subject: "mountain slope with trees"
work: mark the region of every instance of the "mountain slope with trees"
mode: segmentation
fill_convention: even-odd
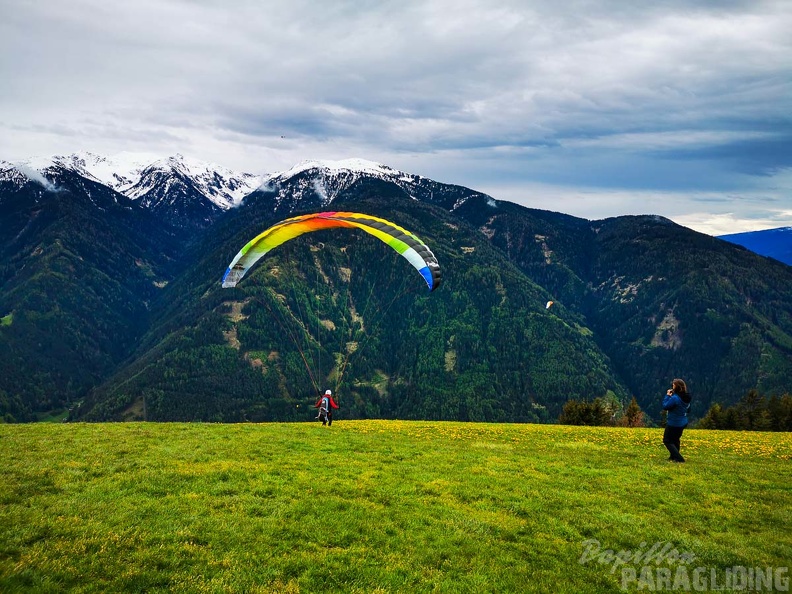
[[[105,186],[58,168],[48,171],[47,186],[28,180],[0,182],[0,288],[0,315],[6,322],[0,326],[0,416],[19,421],[35,420],[36,414],[61,409],[76,401],[114,370],[128,355],[148,325],[148,307],[175,272],[173,268],[178,240],[157,222],[148,211]]]
[[[685,377],[694,393],[694,414],[701,417],[712,403],[735,404],[752,388],[768,396],[789,393],[792,378],[792,268],[652,215],[591,221],[496,200],[479,192],[367,164],[357,171],[314,162],[268,178],[236,208],[211,213],[201,206],[194,226],[183,194],[169,202],[167,187],[184,187],[191,180],[158,178],[157,210],[67,168],[52,167],[36,175],[0,167],[0,331],[3,372],[0,382],[0,417],[21,422],[80,403],[72,419],[244,420],[306,419],[318,390],[338,387],[347,416],[510,421],[554,420],[569,399],[628,403],[632,395],[651,418],[658,420],[658,400],[672,377]],[[438,255],[445,284],[429,295],[419,275],[391,249],[365,233],[324,231],[303,236],[269,253],[233,291],[219,288],[224,269],[241,246],[268,226],[291,215],[322,210],[357,210],[386,218],[415,232]]]
[[[534,211],[498,202],[498,209],[483,204],[460,215],[475,224],[533,280],[545,287],[560,302],[582,314],[602,350],[610,356],[614,370],[645,410],[652,411],[673,377],[685,377],[696,394],[692,411],[703,415],[712,401],[735,402],[755,387],[766,394],[784,394],[792,384],[792,268],[656,216],[628,216],[590,222],[559,214]]]
[[[305,419],[318,391],[330,386],[339,393],[346,416],[511,421],[537,421],[555,418],[569,394],[626,395],[623,385],[611,375],[608,361],[574,313],[544,308],[549,295],[508,262],[480,235],[440,208],[414,200],[402,190],[376,179],[357,181],[333,206],[386,217],[424,238],[443,265],[444,284],[431,295],[410,265],[378,240],[359,232],[340,230],[312,233],[274,250],[234,289],[220,289],[218,276],[233,255],[211,246],[228,242],[216,236],[207,237],[206,258],[168,289],[161,316],[163,327],[153,329],[137,361],[95,392],[85,414],[90,419],[135,417],[169,420],[196,418],[223,420]],[[240,228],[229,224],[224,232],[239,239],[230,243],[236,247],[270,223],[271,206],[262,196],[247,202],[234,216]],[[214,377],[216,381],[196,383],[196,377]],[[194,320],[186,329],[179,317]]]

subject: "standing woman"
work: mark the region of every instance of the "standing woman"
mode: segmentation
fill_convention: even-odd
[[[682,379],[673,379],[672,388],[668,390],[663,400],[663,409],[667,411],[667,418],[663,441],[670,454],[669,460],[676,462],[686,462],[680,453],[680,439],[684,429],[688,425],[687,413],[690,407],[691,398],[685,383]]]

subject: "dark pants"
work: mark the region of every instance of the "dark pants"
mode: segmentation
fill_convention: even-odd
[[[685,427],[675,427],[667,426],[664,433],[663,442],[670,454],[670,459],[677,462],[684,462],[685,460],[680,453],[680,439]]]
[[[332,425],[332,411],[328,411],[327,416],[327,425],[330,426]]]

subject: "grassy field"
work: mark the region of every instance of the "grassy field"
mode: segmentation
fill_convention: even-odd
[[[0,592],[612,592],[647,584],[627,581],[624,572],[650,565],[654,573],[659,556],[645,557],[656,543],[688,556],[680,560],[666,554],[660,565],[676,573],[683,564],[722,574],[731,567],[787,567],[792,557],[792,436],[786,434],[689,431],[682,437],[687,464],[669,464],[659,429],[622,429],[551,426],[338,420],[330,429],[316,424],[62,424],[0,425]],[[619,566],[605,550],[620,554],[627,562]],[[663,586],[658,573],[652,589]]]

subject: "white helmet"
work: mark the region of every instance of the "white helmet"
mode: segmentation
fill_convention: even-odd
[[[326,390],[325,395],[332,395],[332,394],[331,390],[327,389],[329,390]]]

